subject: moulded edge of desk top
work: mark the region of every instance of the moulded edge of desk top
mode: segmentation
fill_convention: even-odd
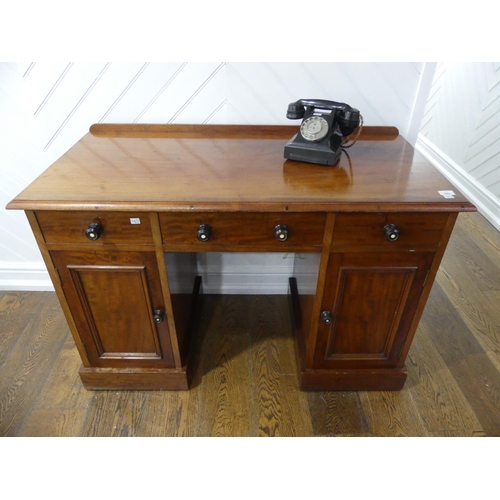
[[[14,210],[92,211],[166,212],[268,212],[282,213],[311,212],[324,212],[328,213],[353,212],[367,213],[380,212],[473,212],[478,210],[471,202],[453,202],[431,203],[399,202],[316,202],[312,203],[302,202],[289,203],[285,201],[250,203],[252,202],[216,202],[200,201],[196,203],[178,202],[132,202],[128,201],[118,202],[78,202],[67,200],[49,201],[14,199],[7,205],[5,209]]]
[[[257,138],[278,139],[288,138],[298,131],[298,125],[197,125],[172,124],[93,124],[88,131],[95,137],[134,137],[177,138],[226,138],[253,139]],[[358,140],[395,140],[399,135],[399,130],[392,126],[364,126]],[[350,137],[354,138],[357,133],[357,128]]]

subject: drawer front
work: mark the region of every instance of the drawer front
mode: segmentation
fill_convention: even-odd
[[[93,212],[85,211],[81,212],[45,211],[38,211],[36,215],[46,243],[84,243],[97,245],[106,243],[119,244],[153,244],[150,221],[148,213],[116,212]],[[91,223],[99,223],[103,229],[96,228],[97,239],[92,240],[85,234]]]
[[[160,220],[163,241],[163,245],[188,245],[202,249],[229,247],[268,248],[279,250],[284,250],[298,246],[318,247],[322,245],[326,214],[318,213],[291,214],[273,213],[188,213],[179,214],[161,213]],[[199,234],[200,226],[207,230],[203,236],[203,228]],[[277,226],[286,226],[277,229]]]
[[[448,213],[374,213],[372,214],[338,214],[336,218],[332,246],[337,247],[356,246],[354,247],[373,246],[389,249],[394,249],[407,246],[418,247],[438,246],[448,219]],[[390,240],[388,238],[394,237],[394,231],[396,231],[397,238]],[[388,237],[383,229],[387,227]]]

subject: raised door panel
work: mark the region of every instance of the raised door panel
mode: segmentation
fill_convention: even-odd
[[[154,321],[154,310],[165,311],[164,303],[155,256],[154,252],[77,252],[53,251],[52,257],[61,279],[64,290],[79,333],[87,351],[90,363],[95,367],[128,367],[132,368],[159,367],[173,367],[173,359],[167,322],[164,318],[159,324]]]
[[[336,254],[332,253],[330,257],[322,309],[332,313],[331,324],[320,322],[317,345],[315,352],[315,368],[345,368],[394,367],[398,360],[419,301],[433,257],[431,253],[383,254]]]

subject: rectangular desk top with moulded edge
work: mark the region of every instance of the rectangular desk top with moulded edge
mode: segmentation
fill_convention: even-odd
[[[401,389],[406,378],[405,359],[458,213],[476,208],[392,127],[364,127],[357,144],[343,152],[337,165],[330,167],[284,160],[284,145],[297,132],[297,126],[242,126],[93,124],[89,133],[6,206],[26,211],[83,362],[80,374],[85,387],[92,389],[185,389],[189,388],[192,325],[202,281],[196,271],[196,252],[303,252],[290,279],[290,295],[295,329],[301,388],[305,390],[372,390]],[[301,280],[304,275],[315,276],[306,286]],[[454,198],[444,198],[441,191],[454,191]]]
[[[84,137],[9,204],[7,208],[66,210],[84,209],[182,211],[189,210],[234,211],[297,211],[412,211],[419,210],[459,211],[474,209],[459,192],[453,200],[445,199],[438,192],[442,190],[456,190],[435,168],[399,136],[396,128],[365,127],[359,142],[342,156],[338,165],[333,168],[283,160],[284,143],[297,131],[297,127],[283,126],[101,125],[92,126],[89,133]]]

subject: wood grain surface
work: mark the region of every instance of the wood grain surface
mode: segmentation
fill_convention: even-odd
[[[258,251],[262,248],[285,252],[298,248],[302,249],[310,247],[317,251],[317,247],[321,248],[326,218],[326,214],[268,213],[184,213],[180,214],[160,213],[160,220],[164,247],[167,251],[172,246],[189,245],[193,247],[193,251],[199,251],[224,250],[230,248],[239,247],[252,251]],[[198,241],[197,236],[198,227],[203,224],[209,225],[211,229],[210,238],[206,241]],[[275,229],[279,225],[285,225],[288,232],[287,239],[283,241],[276,240]]]
[[[284,160],[284,145],[292,136],[294,127],[217,126],[119,125],[111,126],[97,125],[84,137],[9,204],[8,209],[172,211],[277,211],[410,211],[415,210],[444,211],[476,210],[432,165],[400,136],[395,137],[392,128],[367,130],[363,139],[341,156],[338,164],[334,167]],[[453,199],[446,199],[438,193],[442,190],[452,190],[457,194]]]
[[[0,436],[405,436],[460,437],[500,436],[500,351],[497,346],[500,330],[500,312],[497,306],[500,295],[500,234],[478,213],[460,215],[407,359],[408,381],[400,392],[299,392],[287,298],[280,296],[204,296],[196,332],[195,351],[199,357],[190,391],[87,391],[82,387],[78,374],[81,362],[55,294],[50,292],[1,292],[0,300]]]
[[[136,245],[147,244],[153,244],[150,221],[148,214],[141,213],[107,212],[67,212],[39,211],[36,216],[46,243],[71,243],[86,244],[98,247],[107,244],[123,244],[132,243]],[[103,228],[102,233],[98,240],[92,241],[86,237],[85,231],[93,221],[101,224]],[[135,223],[131,224],[133,218]]]

